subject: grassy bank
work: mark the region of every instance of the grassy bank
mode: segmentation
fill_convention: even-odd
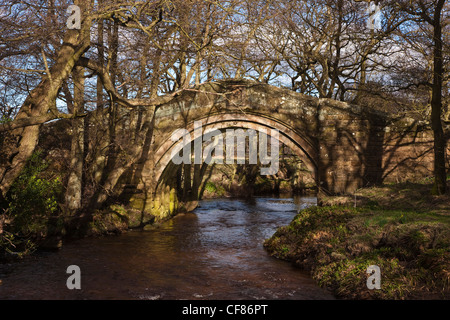
[[[305,209],[298,214],[288,226],[279,228],[275,234],[264,243],[269,253],[276,257],[291,261],[297,266],[310,271],[314,279],[323,287],[329,288],[337,297],[352,299],[450,299],[450,199],[448,195],[439,197],[429,195],[430,186],[425,183],[420,184],[399,184],[361,190],[354,197],[325,199],[324,206]],[[368,276],[366,272],[369,265],[378,265],[381,270],[381,289],[368,290],[366,283]]]

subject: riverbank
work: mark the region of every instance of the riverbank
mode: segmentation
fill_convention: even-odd
[[[395,184],[359,190],[355,196],[323,199],[322,207],[312,207],[301,211],[289,225],[279,228],[273,236],[264,243],[266,250],[275,257],[293,262],[296,266],[309,271],[320,286],[328,289],[339,298],[350,299],[450,299],[450,195],[434,196],[430,194],[431,184],[425,183],[414,183]],[[368,290],[366,283],[368,276],[366,270],[369,265],[378,265],[381,271],[381,289]]]

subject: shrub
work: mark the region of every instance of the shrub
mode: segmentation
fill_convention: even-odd
[[[10,247],[25,250],[29,250],[33,247],[32,242],[43,238],[47,235],[49,226],[49,219],[57,215],[59,208],[58,202],[62,192],[62,184],[59,177],[55,177],[49,178],[44,176],[44,172],[48,165],[41,157],[41,153],[37,152],[32,155],[20,176],[15,180],[6,197],[7,203],[7,207],[5,211],[10,221],[6,228],[9,240],[0,244],[5,246],[8,241]]]
[[[217,190],[217,189],[216,185],[212,182],[208,181],[205,186],[205,190],[211,193],[215,193]]]

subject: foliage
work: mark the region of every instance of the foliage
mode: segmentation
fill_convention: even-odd
[[[208,181],[205,186],[205,190],[211,193],[215,193],[217,190],[217,189],[216,185],[212,182]]]
[[[219,185],[216,185],[214,182],[208,181],[205,184],[205,191],[209,193],[210,197],[211,195],[216,196],[223,196],[226,192],[223,186]]]
[[[49,220],[57,215],[59,211],[59,199],[62,193],[62,184],[59,177],[45,178],[43,173],[49,164],[43,160],[40,153],[37,152],[32,155],[22,173],[14,182],[6,197],[7,208],[4,208],[4,214],[8,216],[9,223],[5,228],[5,234],[0,245],[5,250],[8,252],[16,251],[16,249],[26,252],[32,250],[35,246],[35,242],[46,237],[49,231],[50,224]]]
[[[0,120],[0,124],[2,124],[7,123],[12,121],[12,119],[11,118],[4,115],[1,115]]]

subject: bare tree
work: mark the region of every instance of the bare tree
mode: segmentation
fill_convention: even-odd
[[[2,0],[0,4],[0,91],[1,133],[8,133],[8,147],[3,142],[0,166],[0,190],[3,197],[36,147],[41,125],[53,119],[70,118],[73,130],[71,155],[73,167],[66,202],[80,209],[80,194],[89,192],[89,203],[101,204],[112,194],[122,174],[144,155],[142,147],[151,132],[156,109],[190,86],[222,78],[247,78],[288,87],[296,91],[321,97],[362,102],[363,93],[377,94],[394,83],[410,89],[411,84],[399,78],[403,61],[411,61],[414,44],[422,47],[421,39],[403,38],[403,42],[395,40],[412,24],[433,41],[431,120],[435,136],[437,191],[442,194],[445,169],[444,139],[440,121],[442,110],[442,92],[446,82],[447,47],[444,40],[449,6],[443,0],[425,1],[384,1],[383,6],[387,10],[381,30],[375,32],[366,30],[366,4],[355,1],[307,0],[284,1],[214,0],[154,0],[130,2],[117,0],[74,1],[81,9],[81,29],[66,29],[68,0],[10,1]],[[131,110],[131,120],[140,130],[125,132],[117,114],[119,106]],[[90,116],[98,121],[97,133],[90,130],[91,141],[83,141],[83,116],[93,110]],[[405,92],[395,88],[389,96],[411,101]],[[120,151],[127,156],[121,160],[113,158]],[[126,139],[134,141],[131,147]]]
[[[0,131],[11,130],[15,140],[14,144],[9,151],[10,157],[9,163],[1,168],[0,175],[1,184],[0,188],[2,196],[5,195],[14,180],[20,173],[26,162],[33,152],[37,144],[40,124],[58,117],[66,117],[57,109],[56,99],[64,81],[71,73],[76,61],[89,49],[89,36],[92,17],[86,19],[81,30],[67,30],[64,35],[62,43],[54,54],[55,58],[53,65],[49,66],[44,49],[39,50],[35,48],[30,54],[36,56],[40,50],[42,56],[41,65],[42,70],[33,70],[44,75],[34,89],[31,89],[13,121],[0,125]],[[30,3],[20,2],[19,9],[9,6],[10,13],[23,8],[24,15],[32,14],[39,11],[39,6]],[[13,42],[21,37],[27,38],[34,34],[33,26],[27,23],[32,20],[22,20],[23,34],[7,42]],[[49,25],[51,21],[44,20],[40,26],[41,33],[36,34],[37,39],[45,39],[45,32],[53,29]]]
[[[431,113],[430,117],[431,125],[434,135],[434,177],[435,179],[433,191],[436,194],[445,194],[447,190],[446,183],[447,178],[446,167],[446,138],[445,138],[442,124],[443,104],[443,90],[446,76],[445,75],[448,71],[448,55],[446,59],[443,53],[448,52],[448,41],[445,44],[444,40],[445,34],[442,32],[450,25],[449,12],[449,4],[444,0],[435,0],[431,1],[418,0],[414,1],[398,1],[398,8],[409,16],[410,20],[413,24],[412,28],[416,29],[420,32],[415,32],[416,37],[412,40],[406,32],[405,36],[419,48],[427,47],[431,50],[423,50],[431,57],[428,72],[431,76],[428,85],[431,92],[430,107],[431,105]],[[448,40],[448,32],[445,38]],[[443,64],[447,60],[447,65]]]

